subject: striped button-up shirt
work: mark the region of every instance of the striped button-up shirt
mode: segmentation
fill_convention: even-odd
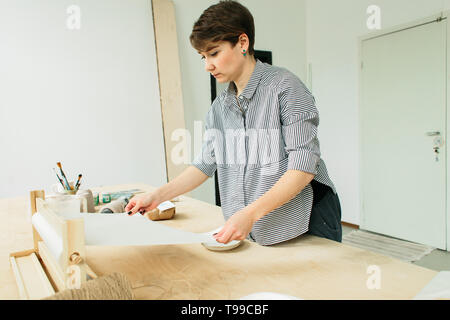
[[[236,96],[236,88],[233,82],[215,99],[206,117],[204,141],[201,152],[191,163],[211,178],[217,169],[222,210],[225,220],[229,219],[232,215],[258,199],[276,183],[287,170],[298,170],[314,174],[314,180],[329,186],[337,192],[329,176],[324,162],[321,158],[317,131],[319,116],[313,96],[300,79],[288,70],[263,63],[257,59],[255,68],[247,85],[241,95]],[[262,245],[270,245],[294,238],[308,231],[313,199],[313,188],[308,184],[301,192],[288,202],[256,221],[248,238]]]

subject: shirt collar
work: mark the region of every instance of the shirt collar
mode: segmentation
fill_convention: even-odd
[[[261,79],[263,74],[264,69],[264,65],[261,61],[257,59],[255,67],[253,72],[244,90],[241,95],[245,97],[246,99],[250,99],[252,98]],[[233,96],[237,95],[236,94],[236,88],[234,82],[231,81],[228,86],[227,93],[228,96],[232,95]]]

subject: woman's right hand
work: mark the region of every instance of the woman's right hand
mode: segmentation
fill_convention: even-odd
[[[142,213],[143,215],[146,211],[150,211],[157,207],[161,202],[157,193],[158,192],[148,192],[143,194],[137,195],[131,198],[128,204],[125,208],[125,212],[127,212],[130,216],[138,212]]]

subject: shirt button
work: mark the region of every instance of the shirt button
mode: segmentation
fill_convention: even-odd
[[[239,96],[239,99],[242,100],[243,98],[243,96]]]

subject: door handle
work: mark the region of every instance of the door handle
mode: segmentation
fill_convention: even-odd
[[[439,136],[441,134],[440,131],[433,131],[431,132],[426,132],[426,135],[429,136]]]

